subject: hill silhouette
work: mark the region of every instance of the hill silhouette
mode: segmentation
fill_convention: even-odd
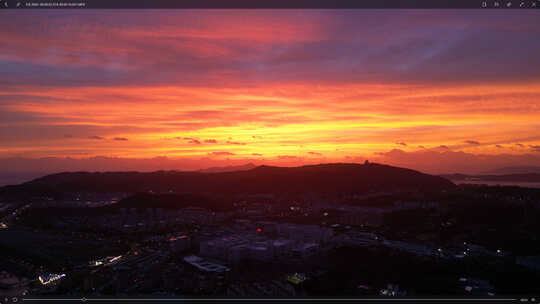
[[[8,191],[24,192],[25,189],[40,189],[55,193],[84,191],[95,192],[125,192],[129,193],[146,192],[162,193],[167,192],[201,194],[239,194],[272,193],[358,193],[370,191],[416,190],[425,191],[447,189],[456,186],[445,178],[422,173],[414,170],[373,163],[362,164],[336,163],[293,167],[282,167],[260,166],[250,170],[230,172],[211,173],[195,172],[159,171],[147,173],[133,172],[81,172],[52,174],[20,185],[7,187],[0,189],[0,193]]]
[[[198,170],[198,172],[209,173],[217,173],[226,172],[243,171],[253,169],[257,167],[257,166],[251,163],[248,163],[244,165],[234,166],[214,167],[212,167]]]

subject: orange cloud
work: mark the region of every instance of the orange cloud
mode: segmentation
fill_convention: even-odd
[[[260,159],[278,164],[299,164],[324,157],[327,162],[379,157],[397,145],[407,154],[419,149],[431,152],[451,151],[482,155],[538,153],[537,145],[540,140],[540,85],[539,60],[528,55],[540,52],[536,16],[508,12],[505,19],[483,15],[468,19],[475,31],[464,31],[462,13],[440,12],[280,11],[176,11],[172,12],[107,12],[99,16],[82,12],[68,16],[56,11],[37,16],[23,11],[16,19],[10,16],[0,21],[7,44],[0,45],[0,127],[8,132],[0,132],[0,157],[91,157],[100,156],[147,159],[160,156],[189,160],[205,158],[232,161]],[[480,47],[484,50],[481,56],[475,51]]]

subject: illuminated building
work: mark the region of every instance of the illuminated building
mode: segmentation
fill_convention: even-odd
[[[58,281],[66,276],[66,274],[46,274],[44,275],[37,276],[39,281],[42,285],[48,285]]]

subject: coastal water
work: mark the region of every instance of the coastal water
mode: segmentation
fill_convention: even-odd
[[[491,186],[498,186],[496,185],[505,186],[515,186],[531,188],[540,188],[540,182],[525,182],[503,181],[499,181],[477,180],[461,180],[457,181],[455,180],[451,182],[453,182],[456,184],[481,184]]]

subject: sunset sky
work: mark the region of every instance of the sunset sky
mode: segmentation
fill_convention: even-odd
[[[248,163],[286,165],[328,162],[358,162],[368,159],[433,172],[479,171],[514,165],[540,165],[540,15],[537,11],[423,10],[189,10],[16,11],[0,11],[0,158],[24,160],[44,158],[65,159],[139,159],[141,169],[146,169],[144,162],[175,159],[174,169],[196,169],[210,166]],[[57,170],[78,169],[67,162]]]

